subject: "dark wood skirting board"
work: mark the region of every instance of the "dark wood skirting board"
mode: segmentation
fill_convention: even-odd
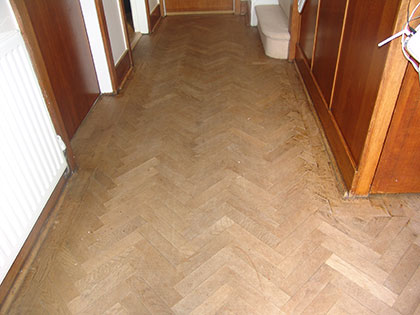
[[[319,118],[324,128],[325,134],[340,170],[347,189],[350,189],[352,184],[353,178],[356,171],[356,165],[352,158],[344,139],[341,135],[341,132],[338,127],[332,114],[328,109],[328,106],[323,98],[319,88],[316,84],[314,79],[311,74],[309,66],[299,45],[296,47],[296,64],[313,103]]]
[[[48,229],[48,220],[56,205],[67,182],[69,177],[64,173],[49,199],[37,221],[10,269],[0,286],[0,313],[3,314],[7,313],[8,303],[10,297],[18,292],[20,285],[20,279],[24,278],[28,268],[24,268],[30,265],[46,236]]]
[[[158,4],[150,14],[150,32],[152,33],[160,21],[161,17],[161,13],[160,4]]]
[[[120,60],[115,67],[116,75],[117,79],[118,89],[119,91],[121,89],[132,67],[131,60],[128,50],[127,50],[121,58]]]

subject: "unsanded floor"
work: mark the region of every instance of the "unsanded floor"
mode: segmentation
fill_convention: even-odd
[[[264,55],[256,29],[246,28],[243,17],[223,16],[167,17],[152,37],[143,36],[134,53],[136,67],[120,96],[101,98],[72,141],[80,168],[69,182],[52,222],[49,232],[9,310],[10,314],[298,314],[409,314],[420,311],[420,199],[418,195],[375,197],[370,199],[344,200],[315,120],[293,64],[268,58]]]

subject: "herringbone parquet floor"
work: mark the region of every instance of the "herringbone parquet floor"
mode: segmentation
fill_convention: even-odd
[[[230,16],[167,17],[155,35],[142,38],[135,52],[136,69],[121,95],[102,98],[81,127],[73,142],[80,167],[67,186],[51,228],[9,310],[10,314],[323,314],[420,314],[420,199],[419,195],[374,197],[370,199],[348,200],[343,199],[316,123],[293,65],[264,57],[256,30],[245,27],[243,18]]]

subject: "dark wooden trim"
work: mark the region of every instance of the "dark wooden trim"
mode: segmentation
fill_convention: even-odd
[[[148,34],[151,34],[152,32],[151,24],[150,13],[150,9],[149,5],[148,0],[143,0],[145,1],[146,11],[147,20],[148,26]]]
[[[105,51],[108,67],[110,73],[112,88],[114,93],[117,93],[118,89],[118,84],[115,66],[114,58],[112,54],[112,50],[107,26],[106,22],[106,18],[105,14],[102,0],[95,0],[96,9],[97,11],[100,28],[103,41],[104,45]]]
[[[299,72],[311,98],[319,118],[324,128],[324,132],[329,143],[337,163],[341,171],[342,176],[346,185],[347,189],[350,189],[351,187],[356,170],[356,165],[347,146],[339,128],[335,121],[334,117],[328,109],[328,107],[317,84],[315,79],[310,71],[310,67],[305,58],[301,48],[297,44],[296,55],[296,59],[295,61],[298,68]]]
[[[125,12],[123,0],[119,0],[121,14],[124,27],[123,29],[124,33],[124,40],[125,40],[129,56],[130,61],[130,65],[131,67],[134,65],[133,60],[132,53],[132,49],[128,33],[127,20]]]
[[[161,17],[165,17],[164,6],[163,4],[165,0],[162,0],[159,4]]]
[[[154,32],[155,28],[157,27],[160,22],[161,18],[161,14],[160,5],[159,3],[155,8],[150,14],[150,16],[151,28],[150,33]]]
[[[24,0],[11,0],[10,2],[15,15],[27,49],[40,86],[51,118],[57,134],[60,135],[67,148],[67,159],[71,173],[77,169],[76,162],[71,145],[69,136],[65,128],[62,116],[58,106],[44,60],[27,9]]]
[[[35,224],[13,264],[0,286],[0,313],[7,313],[8,304],[7,300],[18,292],[21,283],[16,280],[20,277],[22,280],[29,268],[23,268],[30,265],[33,260],[29,259],[30,254],[36,254],[43,241],[43,239],[40,234],[44,227],[56,205],[67,182],[68,178],[65,173],[64,173],[58,183]]]
[[[117,78],[118,86],[118,90],[122,89],[123,83],[125,82],[126,78],[129,74],[131,72],[132,66],[129,50],[127,50],[123,55],[116,66],[115,67]]]

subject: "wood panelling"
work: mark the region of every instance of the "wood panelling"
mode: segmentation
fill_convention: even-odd
[[[340,43],[347,0],[322,0],[320,4],[319,17],[316,45],[314,54],[313,73],[315,77],[326,102],[329,106],[332,90]]]
[[[131,60],[128,52],[127,50],[121,58],[119,62],[115,67],[117,80],[119,89],[123,86],[125,80],[132,68]]]
[[[79,2],[70,0],[40,0],[34,1],[26,0],[25,2],[41,51],[58,105],[68,134],[72,137],[95,101],[99,94],[99,88],[82,15]]]
[[[233,0],[166,0],[165,5],[167,13],[183,12],[212,11],[234,11]]]
[[[392,34],[395,16],[399,6],[400,0],[375,0],[369,1],[357,0],[349,2],[346,24],[338,70],[338,74],[332,102],[332,111],[357,165],[360,160],[362,151],[365,141],[384,67],[388,47],[377,48],[378,42]]]
[[[373,180],[384,144],[400,90],[407,66],[407,61],[401,52],[401,43],[396,39],[387,45],[389,45],[389,49],[379,90],[371,120],[361,159],[358,167],[358,171],[353,182],[353,187],[350,189],[352,194],[365,196],[369,194]],[[411,0],[402,0],[394,28],[393,33],[397,33],[402,29],[406,22],[406,15],[407,9]]]
[[[299,44],[304,55],[308,61],[310,65],[312,61],[313,50],[314,46],[317,17],[318,6],[319,0],[307,0],[302,13],[301,18],[300,35]]]
[[[401,90],[395,109],[388,134],[374,180],[372,188],[372,192],[390,192],[394,193],[407,192],[420,192],[420,92],[419,77],[417,72],[409,65],[402,85]]]
[[[344,181],[347,187],[351,187],[351,186],[356,168],[355,164],[351,157],[351,155],[332,114],[328,109],[328,107],[323,98],[319,87],[310,70],[310,67],[304,57],[300,47],[297,47],[296,54],[296,64],[303,81],[305,84],[314,106],[324,129],[324,131],[339,168]]]
[[[150,32],[154,32],[153,31],[158,24],[161,18],[161,14],[160,5],[159,3],[150,14]]]

